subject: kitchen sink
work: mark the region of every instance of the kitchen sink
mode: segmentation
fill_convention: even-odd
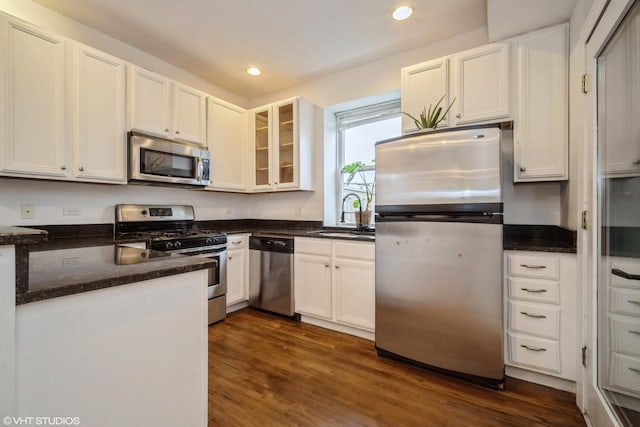
[[[354,231],[346,231],[324,230],[319,230],[315,231],[312,231],[307,234],[324,237],[346,238],[361,239],[375,239],[375,234],[372,232]]]

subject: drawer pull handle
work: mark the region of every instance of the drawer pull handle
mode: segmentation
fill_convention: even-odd
[[[628,368],[628,369],[633,372],[640,374],[640,369],[631,367]]]
[[[633,304],[640,305],[640,301],[634,300],[628,300],[627,302],[631,304]]]
[[[232,241],[232,243],[231,241],[232,245],[237,245],[243,243],[240,241]]]
[[[526,345],[522,344],[520,346],[526,349],[532,351],[541,352],[548,351],[544,348],[542,348],[530,347]]]
[[[640,331],[633,330],[629,330],[628,332],[635,335],[640,335]]]
[[[520,264],[521,267],[531,269],[546,269],[547,267],[543,265],[536,265]]]
[[[626,279],[633,280],[640,280],[640,275],[634,274],[630,274],[622,270],[618,269],[612,269],[611,272],[613,275],[621,277]]]
[[[521,288],[522,291],[533,293],[545,293],[548,291],[545,289],[537,289]]]
[[[523,311],[522,311],[520,313],[528,317],[540,319],[544,319],[548,317],[544,315],[531,314]]]

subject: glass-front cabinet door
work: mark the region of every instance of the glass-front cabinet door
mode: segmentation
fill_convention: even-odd
[[[295,183],[295,170],[298,166],[295,161],[297,148],[296,139],[295,103],[293,101],[276,106],[277,110],[278,123],[277,132],[277,152],[278,156],[277,163],[277,179],[275,182],[276,186],[285,187]]]
[[[597,96],[598,216],[599,222],[597,298],[598,369],[597,374],[598,385],[622,426],[640,426],[640,1],[636,1],[597,58]]]
[[[270,128],[270,114],[271,108],[254,112],[254,154],[255,174],[254,183],[255,187],[271,186],[270,167],[270,143],[271,139]]]

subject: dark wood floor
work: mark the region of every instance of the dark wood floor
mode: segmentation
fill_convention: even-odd
[[[585,426],[575,403],[575,395],[509,378],[503,391],[491,390],[385,358],[378,357],[371,341],[296,322],[250,309],[246,309],[231,315],[224,321],[209,327],[209,426],[468,426]]]

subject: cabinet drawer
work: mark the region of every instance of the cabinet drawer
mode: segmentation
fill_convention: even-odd
[[[509,298],[558,304],[560,303],[559,282],[555,281],[529,279],[514,277],[508,277],[507,282],[508,292]]]
[[[327,239],[317,238],[295,238],[294,245],[294,249],[295,253],[304,253],[318,255],[331,256],[331,240]]]
[[[640,316],[640,291],[624,288],[610,288],[610,310],[617,313]]]
[[[560,363],[559,342],[555,341],[538,338],[529,337],[508,333],[508,339],[509,359],[512,363],[526,366],[534,368],[559,373],[560,371]]]
[[[229,250],[238,249],[245,249],[247,246],[248,240],[248,236],[246,235],[228,235],[228,243],[227,245]]]
[[[616,352],[629,354],[640,358],[640,319],[638,319],[627,317],[610,317],[609,319],[612,351]]]
[[[610,277],[611,285],[625,287],[629,287],[633,288],[640,289],[640,280],[627,279],[618,275],[614,275],[611,271],[615,269],[620,270],[625,273],[632,275],[640,275],[640,262],[631,262],[615,260],[610,263],[610,267],[609,273]]]
[[[334,246],[335,250],[335,256],[341,258],[359,259],[371,261],[375,260],[375,246],[373,243],[365,242],[346,242],[335,240]]]
[[[509,301],[508,326],[510,330],[536,335],[552,339],[559,339],[559,329],[560,311],[559,307],[544,307],[541,305],[525,304]]]
[[[508,274],[518,276],[537,278],[559,280],[559,259],[556,257],[548,257],[512,254],[507,255]]]
[[[609,372],[609,384],[616,388],[635,393],[640,394],[640,358],[623,355],[615,353],[611,353]]]

